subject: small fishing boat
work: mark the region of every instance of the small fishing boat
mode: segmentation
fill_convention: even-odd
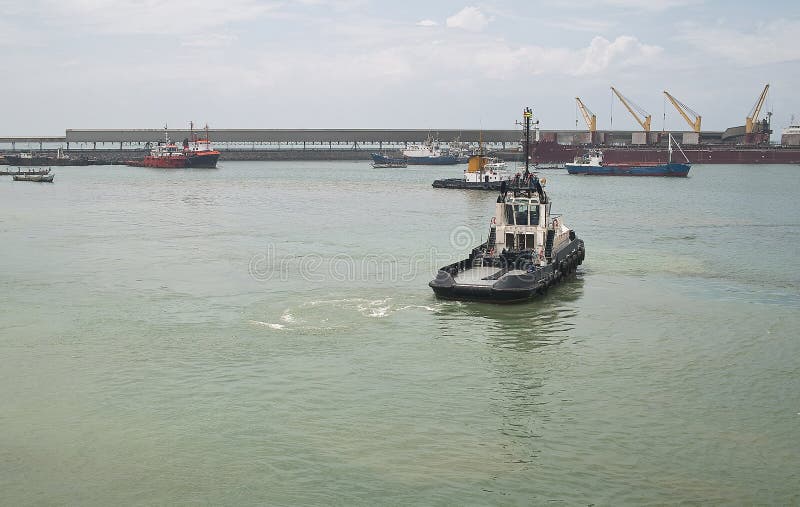
[[[630,164],[620,163],[604,163],[602,150],[592,150],[581,156],[575,158],[575,162],[564,164],[569,174],[580,175],[636,176],[657,176],[686,177],[691,167],[687,156],[676,142],[679,149],[686,159],[686,163],[672,162],[672,135],[669,134],[668,163],[634,163]]]
[[[397,160],[399,161],[393,161],[381,163],[374,162],[370,165],[374,168],[406,168],[408,164],[404,161]]]
[[[13,180],[16,181],[43,182],[53,182],[54,174],[13,174]]]
[[[495,203],[495,214],[491,219],[487,241],[473,249],[467,258],[440,268],[435,278],[428,283],[438,298],[492,302],[513,302],[524,301],[545,293],[547,289],[567,279],[582,262],[585,256],[584,243],[564,222],[560,215],[551,214],[551,202],[543,187],[546,182],[528,169],[527,147],[524,179],[517,185],[508,186],[506,182],[501,183],[500,195]],[[531,111],[526,107],[525,114],[526,140],[529,134]]]

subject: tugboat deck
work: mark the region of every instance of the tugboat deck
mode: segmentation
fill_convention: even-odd
[[[502,268],[490,266],[480,266],[458,272],[453,278],[456,284],[464,285],[487,286],[491,286],[495,284],[498,277],[495,275],[502,274],[520,275],[527,273],[522,270],[512,270],[506,271]]]

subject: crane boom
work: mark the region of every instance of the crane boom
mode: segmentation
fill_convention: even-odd
[[[766,84],[759,98],[751,111],[749,116],[746,119],[745,132],[749,134],[753,133],[754,124],[758,120],[758,116],[766,98],[768,90],[770,85]]]
[[[665,90],[663,92],[684,119],[693,129],[695,133],[700,133],[701,129],[701,116],[699,115],[690,108],[671,95]],[[687,112],[695,117],[692,121],[687,114]]]
[[[596,115],[584,105],[580,98],[576,97],[575,99],[580,110],[583,116],[588,128],[590,133],[596,132]]]
[[[645,132],[650,132],[651,115],[648,114],[643,110],[639,107],[634,105],[640,112],[644,118],[644,120],[640,119],[639,115],[635,112],[633,108],[625,97],[612,86],[611,89],[614,93],[619,99],[629,112],[640,125]]]

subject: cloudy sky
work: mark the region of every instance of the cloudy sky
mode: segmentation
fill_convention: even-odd
[[[793,114],[800,120],[800,1],[629,0],[423,1],[327,0],[0,0],[0,48],[3,64],[0,135],[62,135],[66,128],[150,128],[187,126],[189,120],[219,128],[512,128],[523,107],[531,105],[543,128],[575,129],[577,116],[574,97],[579,96],[598,116],[598,128],[635,129],[636,123],[611,96],[612,85],[651,114],[654,129],[686,130],[687,126],[661,95],[665,89],[702,115],[704,131],[741,125],[766,83],[772,85],[766,107],[774,112],[774,127],[785,127]]]

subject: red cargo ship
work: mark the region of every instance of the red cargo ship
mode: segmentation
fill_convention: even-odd
[[[184,139],[182,148],[170,140],[165,129],[165,140],[152,149],[150,153],[141,161],[128,162],[128,165],[161,168],[215,168],[220,155],[219,151],[211,148],[208,136],[208,127],[206,127],[206,137],[198,139],[190,123],[190,135],[192,139]]]

